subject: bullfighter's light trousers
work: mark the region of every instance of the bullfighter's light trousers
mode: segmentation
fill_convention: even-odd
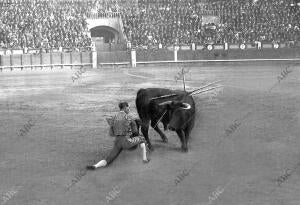
[[[114,143],[114,146],[110,152],[110,153],[106,158],[106,159],[100,161],[96,164],[94,165],[96,168],[108,166],[107,165],[114,161],[124,148],[125,149],[130,149],[139,144],[142,150],[142,155],[143,161],[147,161],[147,154],[145,142],[144,138],[140,136],[131,138],[127,138],[124,136],[120,136],[118,137],[117,137]]]

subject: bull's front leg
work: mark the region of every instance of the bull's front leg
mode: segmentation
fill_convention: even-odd
[[[149,129],[149,122],[147,123],[143,123],[142,127],[141,125],[141,130],[144,137],[148,145],[148,147],[152,152],[153,150],[153,148],[151,143],[149,139],[148,133]]]
[[[166,143],[168,142],[168,140],[165,134],[159,129],[157,121],[151,121],[151,126],[160,136],[163,142]]]
[[[187,142],[187,141],[184,131],[181,129],[177,130],[176,131],[176,132],[178,136],[180,139],[182,146],[181,144],[181,148],[183,152],[187,152],[188,151]]]

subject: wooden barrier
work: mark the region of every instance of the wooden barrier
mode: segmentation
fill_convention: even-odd
[[[280,61],[284,62],[295,61],[300,61],[300,48],[285,48],[283,49],[278,49],[256,50],[252,49],[248,50],[210,50],[212,51],[204,50],[196,50],[194,51],[190,50],[186,51],[182,50],[176,51],[174,49],[173,53],[177,53],[179,55],[174,55],[172,56],[167,54],[172,54],[172,51],[166,50],[164,54],[161,49],[155,52],[150,50],[146,53],[144,49],[141,54],[141,50],[135,50],[138,57],[136,64],[141,65],[148,65],[180,63],[208,63],[243,62],[270,61]],[[130,58],[126,61],[112,62],[99,62],[99,68],[102,68],[103,66],[124,67],[130,66]]]
[[[130,62],[130,52],[128,51],[116,51],[114,52],[97,52],[97,59],[98,63],[108,63],[125,62]]]
[[[256,59],[263,59],[261,60],[270,59],[300,59],[300,47],[288,48],[289,47],[274,49],[276,48],[262,48],[261,50],[255,49],[248,49],[249,45],[247,43],[244,50],[239,48],[226,50],[220,45],[218,49],[209,50],[205,49],[201,50],[181,50],[177,51],[177,55],[174,55],[174,50],[162,49],[136,49],[136,64],[159,63],[190,62],[232,62],[249,59],[249,61]],[[122,65],[127,65],[131,62],[130,51],[106,52],[99,52],[97,58],[97,53],[93,51],[88,52],[56,52],[36,54],[26,54],[4,55],[0,56],[0,69],[29,68],[46,68],[61,67],[59,68],[69,67],[73,68],[85,66],[96,68],[100,64],[99,68],[108,65],[113,65],[117,66]],[[175,57],[177,57],[177,62],[175,58]]]
[[[73,68],[74,67],[80,67],[84,66],[92,67],[93,64],[92,59],[92,52],[81,52],[59,53],[54,53],[27,54],[5,55],[0,56],[0,66],[1,72],[3,69],[7,69],[22,68],[20,69],[27,68],[44,68],[48,67],[50,68],[57,67],[63,68],[66,66]]]

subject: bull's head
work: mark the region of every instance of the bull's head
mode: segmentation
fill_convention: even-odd
[[[191,109],[191,105],[187,103],[180,101],[166,101],[158,104],[160,105],[158,106],[162,106],[165,108],[168,113],[170,117],[170,121],[168,127],[170,130],[174,131],[182,128],[186,121],[189,115],[187,112],[187,111]]]

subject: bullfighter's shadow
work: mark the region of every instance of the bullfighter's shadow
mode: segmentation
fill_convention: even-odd
[[[181,149],[180,145],[171,143],[170,142],[166,143],[163,143],[162,140],[153,140],[158,143],[153,144],[154,149],[157,150],[167,150],[172,151],[181,152]]]

